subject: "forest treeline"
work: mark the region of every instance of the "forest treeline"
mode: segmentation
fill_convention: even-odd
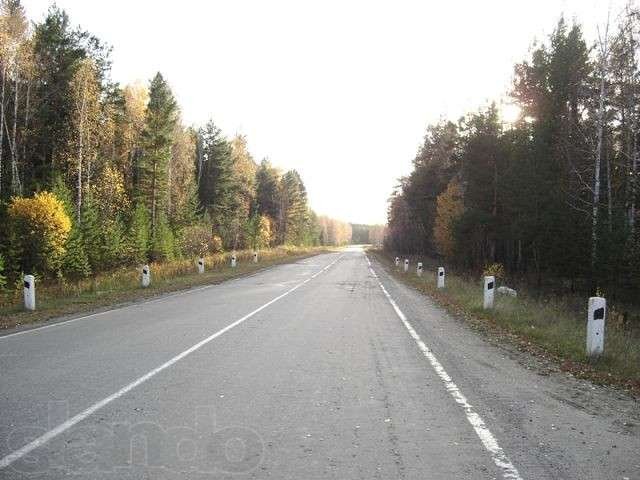
[[[0,236],[0,284],[18,279],[21,271],[49,277],[76,278],[126,265],[200,255],[223,250],[266,247],[278,245],[338,245],[350,242],[350,225],[327,217],[318,217],[309,207],[304,182],[295,170],[282,172],[266,159],[257,163],[248,151],[246,137],[239,135],[227,139],[212,120],[200,128],[183,125],[179,107],[167,80],[159,73],[147,84],[119,85],[110,79],[110,48],[92,34],[72,25],[66,12],[53,5],[43,21],[31,25],[19,0],[0,0]]]
[[[500,116],[501,108],[494,103],[455,122],[444,119],[428,127],[423,143],[413,162],[413,171],[402,180],[390,199],[386,248],[396,252],[440,255],[459,267],[477,272],[494,263],[502,263],[509,273],[542,282],[546,279],[562,280],[567,287],[632,297],[640,285],[640,234],[638,230],[638,170],[640,115],[640,72],[638,66],[640,14],[629,5],[617,18],[614,26],[599,27],[600,37],[593,46],[586,42],[580,25],[561,19],[545,42],[534,44],[527,58],[515,65],[512,89],[507,93],[520,112],[518,120],[507,125]]]

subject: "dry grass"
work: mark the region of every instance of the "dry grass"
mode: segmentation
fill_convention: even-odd
[[[547,355],[554,359],[561,369],[569,371],[578,376],[599,382],[622,385],[640,393],[640,331],[623,326],[615,312],[615,308],[609,308],[606,328],[604,356],[596,360],[589,359],[586,354],[586,315],[587,297],[581,303],[585,307],[575,310],[576,298],[562,297],[540,299],[519,289],[517,298],[495,295],[495,309],[486,312],[482,307],[482,285],[480,279],[466,278],[447,272],[445,290],[437,290],[435,283],[434,263],[426,262],[430,267],[422,277],[418,277],[414,270],[408,273],[396,270],[390,257],[379,251],[373,251],[374,256],[396,277],[434,298],[439,304],[469,321],[491,331],[507,333],[514,338],[519,348],[528,350],[534,353]]]
[[[36,288],[37,312],[25,312],[22,303],[22,287],[6,295],[0,303],[0,330],[19,325],[97,309],[116,304],[122,304],[200,285],[213,284],[260,270],[273,265],[289,262],[327,251],[327,248],[315,248],[283,246],[259,251],[259,264],[253,264],[253,251],[237,251],[237,268],[230,268],[230,253],[216,254],[205,257],[205,274],[198,274],[196,268],[196,260],[179,260],[170,262],[150,264],[152,284],[147,288],[142,288],[140,284],[141,267],[121,269],[101,274],[76,282],[61,282],[37,283]]]

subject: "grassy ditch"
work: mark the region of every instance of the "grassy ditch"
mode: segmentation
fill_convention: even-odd
[[[585,353],[586,333],[586,316],[587,298],[583,299],[584,308],[575,308],[577,298],[557,297],[537,298],[520,289],[516,298],[496,294],[494,310],[485,311],[482,307],[482,288],[481,279],[471,279],[447,272],[445,289],[437,290],[435,271],[431,262],[425,262],[425,274],[419,278],[415,271],[416,262],[412,261],[410,272],[406,273],[395,268],[391,257],[380,251],[369,251],[395,277],[433,298],[439,304],[451,312],[460,316],[473,325],[490,332],[505,334],[522,350],[550,358],[559,364],[559,369],[570,372],[576,376],[589,379],[598,383],[620,385],[640,395],[640,331],[625,326],[619,319],[614,306],[608,306],[604,355],[596,360],[589,359]]]
[[[65,315],[79,313],[156,296],[161,294],[191,288],[199,285],[214,284],[229,279],[245,275],[273,265],[290,262],[327,251],[326,248],[287,247],[259,250],[259,263],[253,264],[253,251],[237,251],[237,268],[230,268],[230,253],[212,255],[205,257],[205,272],[199,275],[196,270],[196,261],[191,259],[154,264],[150,264],[151,276],[151,285],[147,288],[142,288],[140,284],[141,268],[131,267],[97,275],[77,282],[36,282],[36,297],[37,311],[29,312],[24,310],[22,301],[22,287],[4,295],[0,302],[0,330],[24,324],[46,320]]]

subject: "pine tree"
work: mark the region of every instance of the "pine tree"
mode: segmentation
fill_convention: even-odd
[[[297,171],[292,170],[285,173],[281,179],[280,184],[280,200],[278,224],[278,229],[279,243],[297,245],[304,243],[307,230],[309,211],[308,210],[306,189]]]
[[[255,211],[251,216],[247,218],[244,224],[244,235],[247,240],[247,247],[254,249],[258,248],[260,242],[261,224],[261,216]]]
[[[68,216],[72,222],[72,226],[65,247],[66,251],[62,260],[62,273],[69,278],[78,278],[87,277],[91,272],[91,268],[87,254],[81,224],[78,222],[71,191],[67,186],[61,175],[56,175],[52,182],[52,192],[60,201],[63,205]]]
[[[0,256],[0,291],[1,291],[5,288],[7,281],[7,279],[5,275],[5,261],[4,257],[1,253]]]
[[[143,203],[138,203],[133,213],[128,234],[129,244],[128,249],[128,256],[131,262],[139,264],[144,263],[148,260],[150,244],[150,220],[149,213],[146,207]]]
[[[104,269],[102,262],[101,248],[103,237],[101,226],[101,222],[95,202],[92,196],[88,195],[83,202],[81,212],[81,217],[79,223],[84,243],[84,248],[92,271],[98,271]]]
[[[61,168],[60,155],[64,155],[68,141],[68,134],[72,123],[73,99],[71,92],[71,82],[79,62],[90,57],[97,68],[98,79],[101,83],[109,64],[109,49],[95,36],[74,27],[68,15],[54,4],[49,10],[44,21],[36,25],[33,37],[33,55],[35,62],[33,75],[36,79],[32,83],[28,130],[29,140],[25,158],[30,158],[25,177],[34,185],[46,183],[55,172],[54,168]]]
[[[233,208],[232,196],[234,192],[233,161],[231,154],[231,146],[223,136],[221,130],[210,120],[204,129],[200,129],[197,155],[198,161],[198,193],[201,205],[211,218],[215,227],[224,223],[225,219],[231,212]]]
[[[161,260],[163,261],[175,259],[175,243],[174,236],[165,214],[161,212],[158,217],[156,230],[156,234],[152,241],[151,256],[153,260]]]
[[[103,230],[101,250],[102,268],[107,269],[120,266],[123,262],[125,254],[125,236],[124,227],[119,217],[114,218],[116,219],[109,220],[105,223]]]
[[[275,220],[278,214],[278,196],[279,174],[277,170],[271,164],[268,159],[263,159],[256,172],[256,198],[259,213],[268,215]]]
[[[88,257],[86,253],[82,231],[77,222],[74,222],[71,229],[70,234],[66,243],[66,250],[62,264],[62,270],[64,275],[73,278],[87,277],[91,273],[91,269]]]
[[[169,195],[168,175],[178,111],[177,103],[169,86],[159,72],[150,83],[149,94],[149,101],[145,116],[145,128],[143,132],[143,152],[140,160],[138,184],[136,188],[136,196],[138,200],[144,202],[149,210],[151,218],[151,238],[155,240],[157,224],[161,213],[166,214]]]
[[[74,204],[71,191],[66,184],[61,174],[56,174],[53,179],[51,183],[51,192],[55,195],[64,206],[65,210],[67,214],[70,218],[76,218],[74,207]]]
[[[313,210],[307,209],[305,220],[303,225],[302,244],[306,246],[316,246],[320,245],[320,233],[321,235],[320,227],[317,215]],[[336,245],[341,245],[346,242],[342,240],[336,239]],[[343,226],[342,222],[337,222],[341,227]],[[337,236],[341,238],[341,235]]]

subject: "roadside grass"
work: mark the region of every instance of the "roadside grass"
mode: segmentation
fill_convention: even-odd
[[[184,259],[168,262],[150,264],[151,284],[148,288],[141,288],[141,266],[124,268],[101,274],[75,282],[58,281],[44,282],[36,282],[36,301],[37,311],[24,311],[21,285],[13,291],[0,298],[0,330],[30,323],[44,321],[61,316],[91,311],[153,297],[162,294],[220,282],[249,274],[274,265],[291,262],[331,250],[324,247],[305,247],[284,246],[258,251],[259,263],[253,263],[253,251],[240,251],[236,253],[237,261],[237,268],[231,268],[230,263],[231,252],[205,256],[205,273],[197,274],[196,259]]]
[[[396,269],[392,259],[382,251],[369,251],[382,263],[393,276],[433,298],[437,303],[453,313],[459,315],[479,329],[495,333],[505,333],[513,339],[519,348],[540,356],[549,357],[557,363],[560,369],[601,384],[614,384],[627,388],[640,395],[640,331],[625,327],[616,313],[615,306],[608,305],[604,355],[594,361],[586,355],[586,316],[587,298],[582,299],[584,307],[576,308],[579,299],[567,297],[548,297],[542,300],[519,288],[517,297],[496,294],[494,309],[486,311],[482,307],[482,286],[481,279],[460,276],[447,271],[445,289],[436,289],[435,265],[431,264],[421,278],[415,272],[416,263],[412,261],[412,269],[407,274],[401,269]]]

